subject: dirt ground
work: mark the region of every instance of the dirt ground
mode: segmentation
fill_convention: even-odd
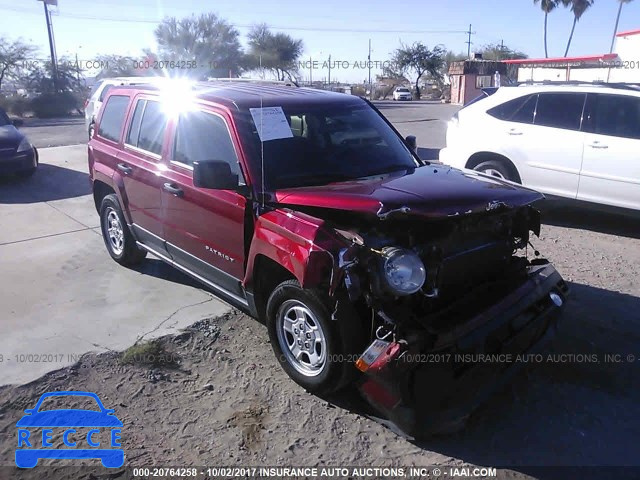
[[[44,478],[40,465],[28,473],[12,467],[16,438],[16,423],[25,408],[31,408],[43,392],[58,390],[83,390],[97,393],[107,408],[113,408],[123,424],[122,441],[127,466],[382,466],[434,465],[443,468],[471,465],[505,468],[498,478],[590,478],[613,478],[604,470],[579,471],[576,477],[555,467],[588,466],[640,466],[640,390],[640,371],[640,237],[637,219],[616,218],[581,210],[559,208],[546,213],[541,238],[533,241],[535,248],[553,261],[573,290],[550,353],[561,354],[590,354],[591,362],[567,355],[527,365],[512,382],[473,415],[465,431],[420,443],[412,442],[356,412],[346,411],[306,392],[289,379],[276,363],[264,326],[236,311],[219,318],[200,320],[182,334],[161,339],[154,350],[129,352],[129,358],[116,351],[98,356],[89,354],[73,367],[53,372],[28,385],[2,387],[0,394],[0,478]],[[51,466],[46,478],[118,478],[101,468],[95,476]],[[637,478],[638,469],[617,471],[615,478]],[[152,357],[164,364],[157,366],[143,364]],[[619,361],[605,360],[606,354],[620,354]]]

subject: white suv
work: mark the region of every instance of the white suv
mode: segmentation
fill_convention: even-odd
[[[148,83],[157,81],[163,77],[119,77],[115,78],[106,78],[99,81],[93,86],[90,96],[86,101],[84,106],[85,116],[85,122],[89,138],[93,137],[94,124],[101,105],[107,93],[111,87],[118,85],[134,85]]]
[[[459,168],[469,168],[525,185],[548,194],[618,207],[640,210],[640,86],[625,84],[532,84],[499,88],[493,94],[472,102],[457,113],[449,123],[446,138],[447,147],[440,152],[440,162]]]

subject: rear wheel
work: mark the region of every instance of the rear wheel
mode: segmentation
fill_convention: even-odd
[[[102,233],[105,244],[109,253],[114,260],[124,266],[131,266],[140,263],[146,256],[146,251],[139,249],[126,223],[118,200],[116,194],[111,194],[104,197],[102,201],[100,210],[101,226]]]
[[[328,394],[345,386],[356,374],[353,357],[364,350],[362,332],[358,327],[358,318],[354,315],[339,314],[337,320],[332,320],[327,303],[317,291],[301,288],[297,280],[288,280],[277,286],[267,301],[267,315],[266,322],[272,347],[281,366],[292,379],[309,391],[320,394]]]
[[[89,139],[91,139],[93,136],[95,128],[95,124],[93,123],[91,123],[88,130]]]
[[[517,174],[512,167],[505,162],[498,160],[489,160],[481,163],[474,167],[474,170],[498,178],[511,181],[518,182],[520,181]]]

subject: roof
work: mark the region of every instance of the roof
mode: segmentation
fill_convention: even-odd
[[[309,88],[302,88],[287,86],[242,82],[202,82],[193,84],[193,91],[196,97],[203,100],[223,104],[230,108],[245,108],[265,106],[273,106],[316,103],[323,104],[330,102],[343,103],[347,102],[352,103],[363,102],[360,98],[355,96],[334,92]],[[130,88],[149,90],[158,90],[164,86],[153,82],[146,85],[115,87],[119,88]]]
[[[595,64],[602,62],[610,61],[618,59],[618,55],[614,53],[595,55],[586,56],[564,57],[533,59],[519,59],[505,60],[502,62],[509,64],[521,65],[536,64],[546,64],[550,65],[559,64],[566,65],[564,64],[574,63],[581,65],[592,63]]]
[[[472,73],[483,75],[484,74],[493,74],[497,71],[501,74],[505,74],[507,67],[503,61],[497,61],[481,59],[476,59],[472,60],[467,60],[452,62],[449,67],[448,73],[455,75],[469,74]]]
[[[621,37],[635,35],[640,34],[640,29],[635,29],[637,30],[632,30],[620,32],[616,34],[617,37]]]

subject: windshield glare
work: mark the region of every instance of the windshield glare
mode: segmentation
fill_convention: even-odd
[[[332,107],[300,108],[282,108],[292,131],[293,137],[261,142],[255,124],[248,113],[245,117],[248,124],[245,134],[251,147],[250,163],[257,179],[261,178],[261,155],[264,154],[264,181],[266,190],[325,184],[417,167],[416,160],[403,141],[369,105],[341,106]]]

